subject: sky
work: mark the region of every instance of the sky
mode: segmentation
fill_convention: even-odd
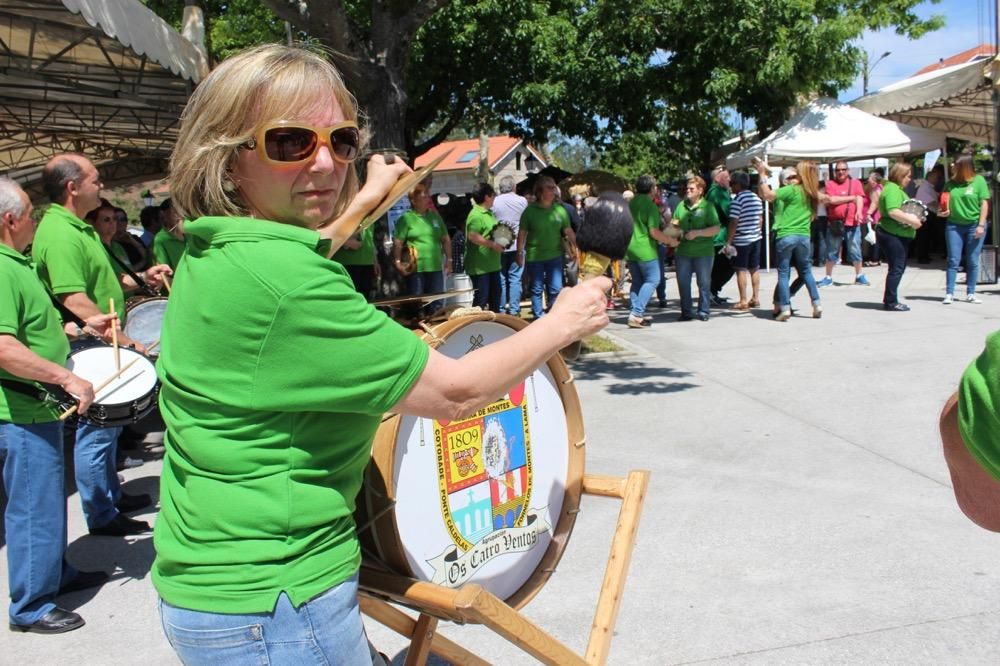
[[[866,31],[862,38],[862,46],[868,50],[872,64],[886,51],[891,53],[871,70],[869,80],[869,92],[908,77],[923,67],[982,43],[993,43],[995,0],[942,0],[936,4],[926,0],[914,10],[924,19],[936,14],[945,16],[945,25],[942,29],[932,32],[917,40],[912,41],[889,30],[876,32]],[[842,102],[852,100],[862,95],[862,80],[860,74],[854,85],[840,94],[839,98]]]

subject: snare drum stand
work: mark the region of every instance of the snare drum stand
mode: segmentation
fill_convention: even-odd
[[[601,665],[605,663],[609,652],[650,475],[648,470],[632,470],[625,478],[587,474],[583,475],[582,492],[589,495],[618,498],[622,502],[585,656],[578,655],[534,623],[477,584],[468,584],[455,589],[362,567],[360,576],[361,610],[368,616],[410,640],[405,662],[407,666],[424,665],[430,652],[457,664],[484,665],[490,663],[435,631],[440,618],[461,624],[474,623],[481,624],[545,664]],[[389,602],[409,607],[421,613],[416,619],[394,607]]]

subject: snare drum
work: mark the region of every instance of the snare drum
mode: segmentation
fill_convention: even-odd
[[[516,609],[524,605],[540,590],[557,564],[568,541],[579,505],[584,467],[584,431],[578,398],[564,361],[556,354],[500,399],[463,420],[445,421],[388,414],[377,432],[363,490],[358,498],[356,515],[364,565],[451,587],[476,582]],[[508,337],[528,324],[516,317],[485,313],[447,321],[423,334],[429,345],[455,359],[477,348]]]
[[[126,321],[124,332],[126,336],[148,348],[160,339],[162,325],[168,301],[167,297],[150,297],[139,299],[129,299],[126,310]],[[152,357],[158,357],[158,351],[154,351],[148,354]]]
[[[154,365],[147,357],[132,349],[119,348],[122,368],[135,359],[132,365],[106,387],[96,393],[95,400],[85,415],[79,417],[98,427],[118,427],[132,424],[149,414],[156,406],[159,385]],[[65,367],[76,375],[90,382],[95,388],[116,372],[114,348],[96,339],[82,339],[71,342],[71,351]]]

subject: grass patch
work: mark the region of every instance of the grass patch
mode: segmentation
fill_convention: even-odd
[[[610,339],[598,334],[595,334],[584,339],[582,343],[582,353],[616,352],[625,349]]]

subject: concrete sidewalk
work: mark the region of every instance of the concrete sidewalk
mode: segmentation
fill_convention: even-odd
[[[714,310],[710,322],[678,322],[676,281],[670,275],[667,310],[652,309],[653,327],[643,330],[627,329],[624,310],[615,311],[609,331],[634,353],[630,356],[580,362],[573,367],[588,433],[587,470],[615,475],[641,468],[653,473],[609,664],[975,664],[995,662],[1000,641],[1000,538],[969,523],[955,506],[937,435],[937,415],[966,365],[981,351],[986,334],[1000,327],[1000,287],[980,288],[983,305],[941,305],[945,273],[937,266],[907,268],[900,292],[913,311],[893,314],[880,309],[885,268],[867,269],[873,287],[835,286],[822,289],[824,318],[813,320],[804,291],[793,304],[802,312],[787,323],[774,322],[767,308],[776,273],[762,274],[763,309],[746,315]],[[150,538],[108,539],[87,536],[76,496],[70,498],[70,559],[79,567],[114,569],[114,581],[100,589],[67,596],[62,602],[85,616],[87,627],[57,637],[0,632],[0,663],[176,664],[161,631],[148,569],[153,555]],[[557,573],[524,612],[578,652],[586,644],[619,504],[607,499],[587,498]],[[447,625],[440,631],[496,664],[530,662],[522,652],[481,628]],[[126,472],[129,492],[157,492],[158,461]],[[369,621],[372,642],[402,664],[403,639]],[[852,282],[852,270],[837,266],[834,278]],[[0,561],[1,586],[6,590],[6,558]],[[723,292],[735,301],[735,280]]]

